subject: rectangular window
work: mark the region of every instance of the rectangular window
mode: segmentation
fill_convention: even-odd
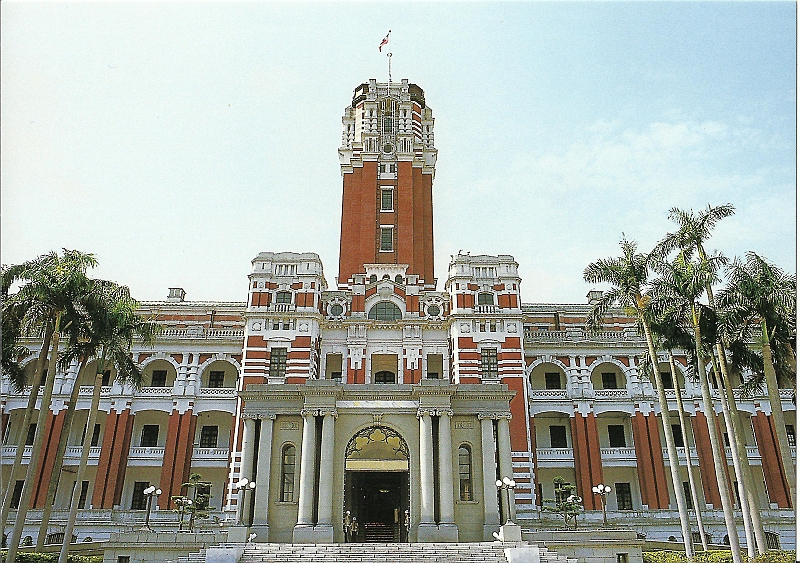
[[[131,510],[145,510],[147,507],[147,500],[143,491],[150,486],[150,482],[135,482],[134,484],[131,505]]]
[[[111,371],[106,369],[103,373],[101,381],[101,386],[108,386],[110,385],[111,377]]]
[[[119,555],[117,559],[117,563],[130,563],[130,556]]]
[[[17,480],[15,483],[14,490],[11,497],[10,501],[10,505],[11,509],[18,509],[19,507],[22,491],[24,483],[24,480]]]
[[[201,431],[200,438],[200,442],[199,446],[202,448],[216,448],[218,441],[218,426],[215,425],[211,426],[202,426]]]
[[[485,379],[496,379],[498,375],[497,350],[493,348],[485,348],[481,350],[481,361],[482,377]]]
[[[287,350],[286,348],[272,348],[270,352],[270,377],[285,377],[286,370]]]
[[[294,476],[295,472],[296,452],[294,445],[286,445],[283,449],[281,474],[282,472],[281,487],[281,502],[293,502]]]
[[[796,443],[795,429],[794,425],[790,424],[786,424],[785,426],[789,445],[793,447]]]
[[[472,501],[473,499],[471,468],[471,450],[466,446],[461,446],[458,451],[459,475],[459,480],[460,500],[465,501]]]
[[[693,507],[693,501],[689,482],[684,480],[683,485],[684,495],[687,509],[692,511]]]
[[[615,483],[615,487],[617,503],[617,510],[633,510],[632,496],[630,483]]]
[[[36,426],[38,426],[34,423],[29,425],[28,432],[26,438],[25,444],[26,446],[31,445],[33,445],[36,431]]]
[[[664,389],[674,389],[674,384],[673,384],[671,372],[660,372],[662,382]]]
[[[152,372],[151,383],[151,387],[166,387],[167,370],[155,370]]]
[[[602,381],[602,389],[616,389],[618,388],[617,384],[617,380],[616,373],[610,372],[612,373],[601,373]]]
[[[625,433],[623,425],[608,425],[609,447],[615,448],[620,447],[626,447]]]
[[[383,129],[384,133],[391,133],[393,124],[392,123],[392,118],[390,117],[384,117],[383,122]]]
[[[156,447],[158,443],[159,429],[159,425],[144,425],[142,429],[141,439],[140,443],[140,447]]]
[[[381,211],[394,211],[393,202],[393,189],[389,188],[381,188]]]
[[[683,437],[681,429],[680,424],[672,424],[671,426],[674,442],[676,447],[684,447]]]
[[[393,227],[380,227],[380,251],[385,252],[383,251],[389,252],[393,251]]]
[[[552,425],[549,427],[550,435],[550,448],[567,448],[566,427],[561,425]]]
[[[427,379],[438,379],[442,378],[443,370],[443,354],[427,354]]]
[[[97,447],[99,443],[100,434],[101,430],[101,424],[95,424],[93,430],[90,446],[93,447]]]
[[[549,372],[545,374],[545,389],[561,389],[561,374],[557,372]]]
[[[211,371],[209,377],[209,388],[221,388],[224,386],[225,372],[223,371]]]

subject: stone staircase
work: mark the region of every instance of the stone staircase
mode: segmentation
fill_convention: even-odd
[[[529,556],[519,559],[519,552],[527,547],[538,549],[538,563],[576,563],[577,560],[561,556],[541,545],[521,543],[482,542],[478,543],[366,543],[334,544],[298,544],[252,543],[245,546],[239,563],[438,563],[513,563],[517,561],[536,562],[537,558]],[[180,558],[175,563],[206,563],[206,552],[204,550]]]

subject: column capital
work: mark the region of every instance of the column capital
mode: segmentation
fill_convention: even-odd
[[[329,408],[327,409],[320,409],[319,412],[319,416],[330,416],[334,418],[334,419],[338,418],[338,413],[337,409],[333,408]]]
[[[303,418],[320,416],[320,409],[305,409],[305,408],[300,410],[300,414]]]
[[[435,415],[440,417],[445,416],[452,417],[453,415],[453,410],[451,409],[438,409],[435,411]]]
[[[417,418],[421,418],[427,415],[428,416],[435,416],[437,412],[436,409],[426,408],[418,408],[416,415]]]

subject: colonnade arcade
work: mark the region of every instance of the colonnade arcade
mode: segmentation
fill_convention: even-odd
[[[296,386],[251,385],[243,393],[243,433],[241,462],[234,469],[234,482],[256,482],[239,490],[236,497],[240,522],[257,534],[257,541],[326,542],[363,541],[482,541],[491,538],[503,519],[514,513],[514,500],[499,494],[494,481],[512,475],[509,401],[514,394],[501,385],[451,385],[441,381],[424,382],[418,385],[369,386],[350,389],[331,381],[319,380]]]

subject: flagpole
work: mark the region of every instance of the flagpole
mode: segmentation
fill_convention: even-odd
[[[388,64],[388,86],[387,95],[390,91],[392,78],[391,77],[391,60],[392,54],[390,51],[388,54],[387,52]]]

